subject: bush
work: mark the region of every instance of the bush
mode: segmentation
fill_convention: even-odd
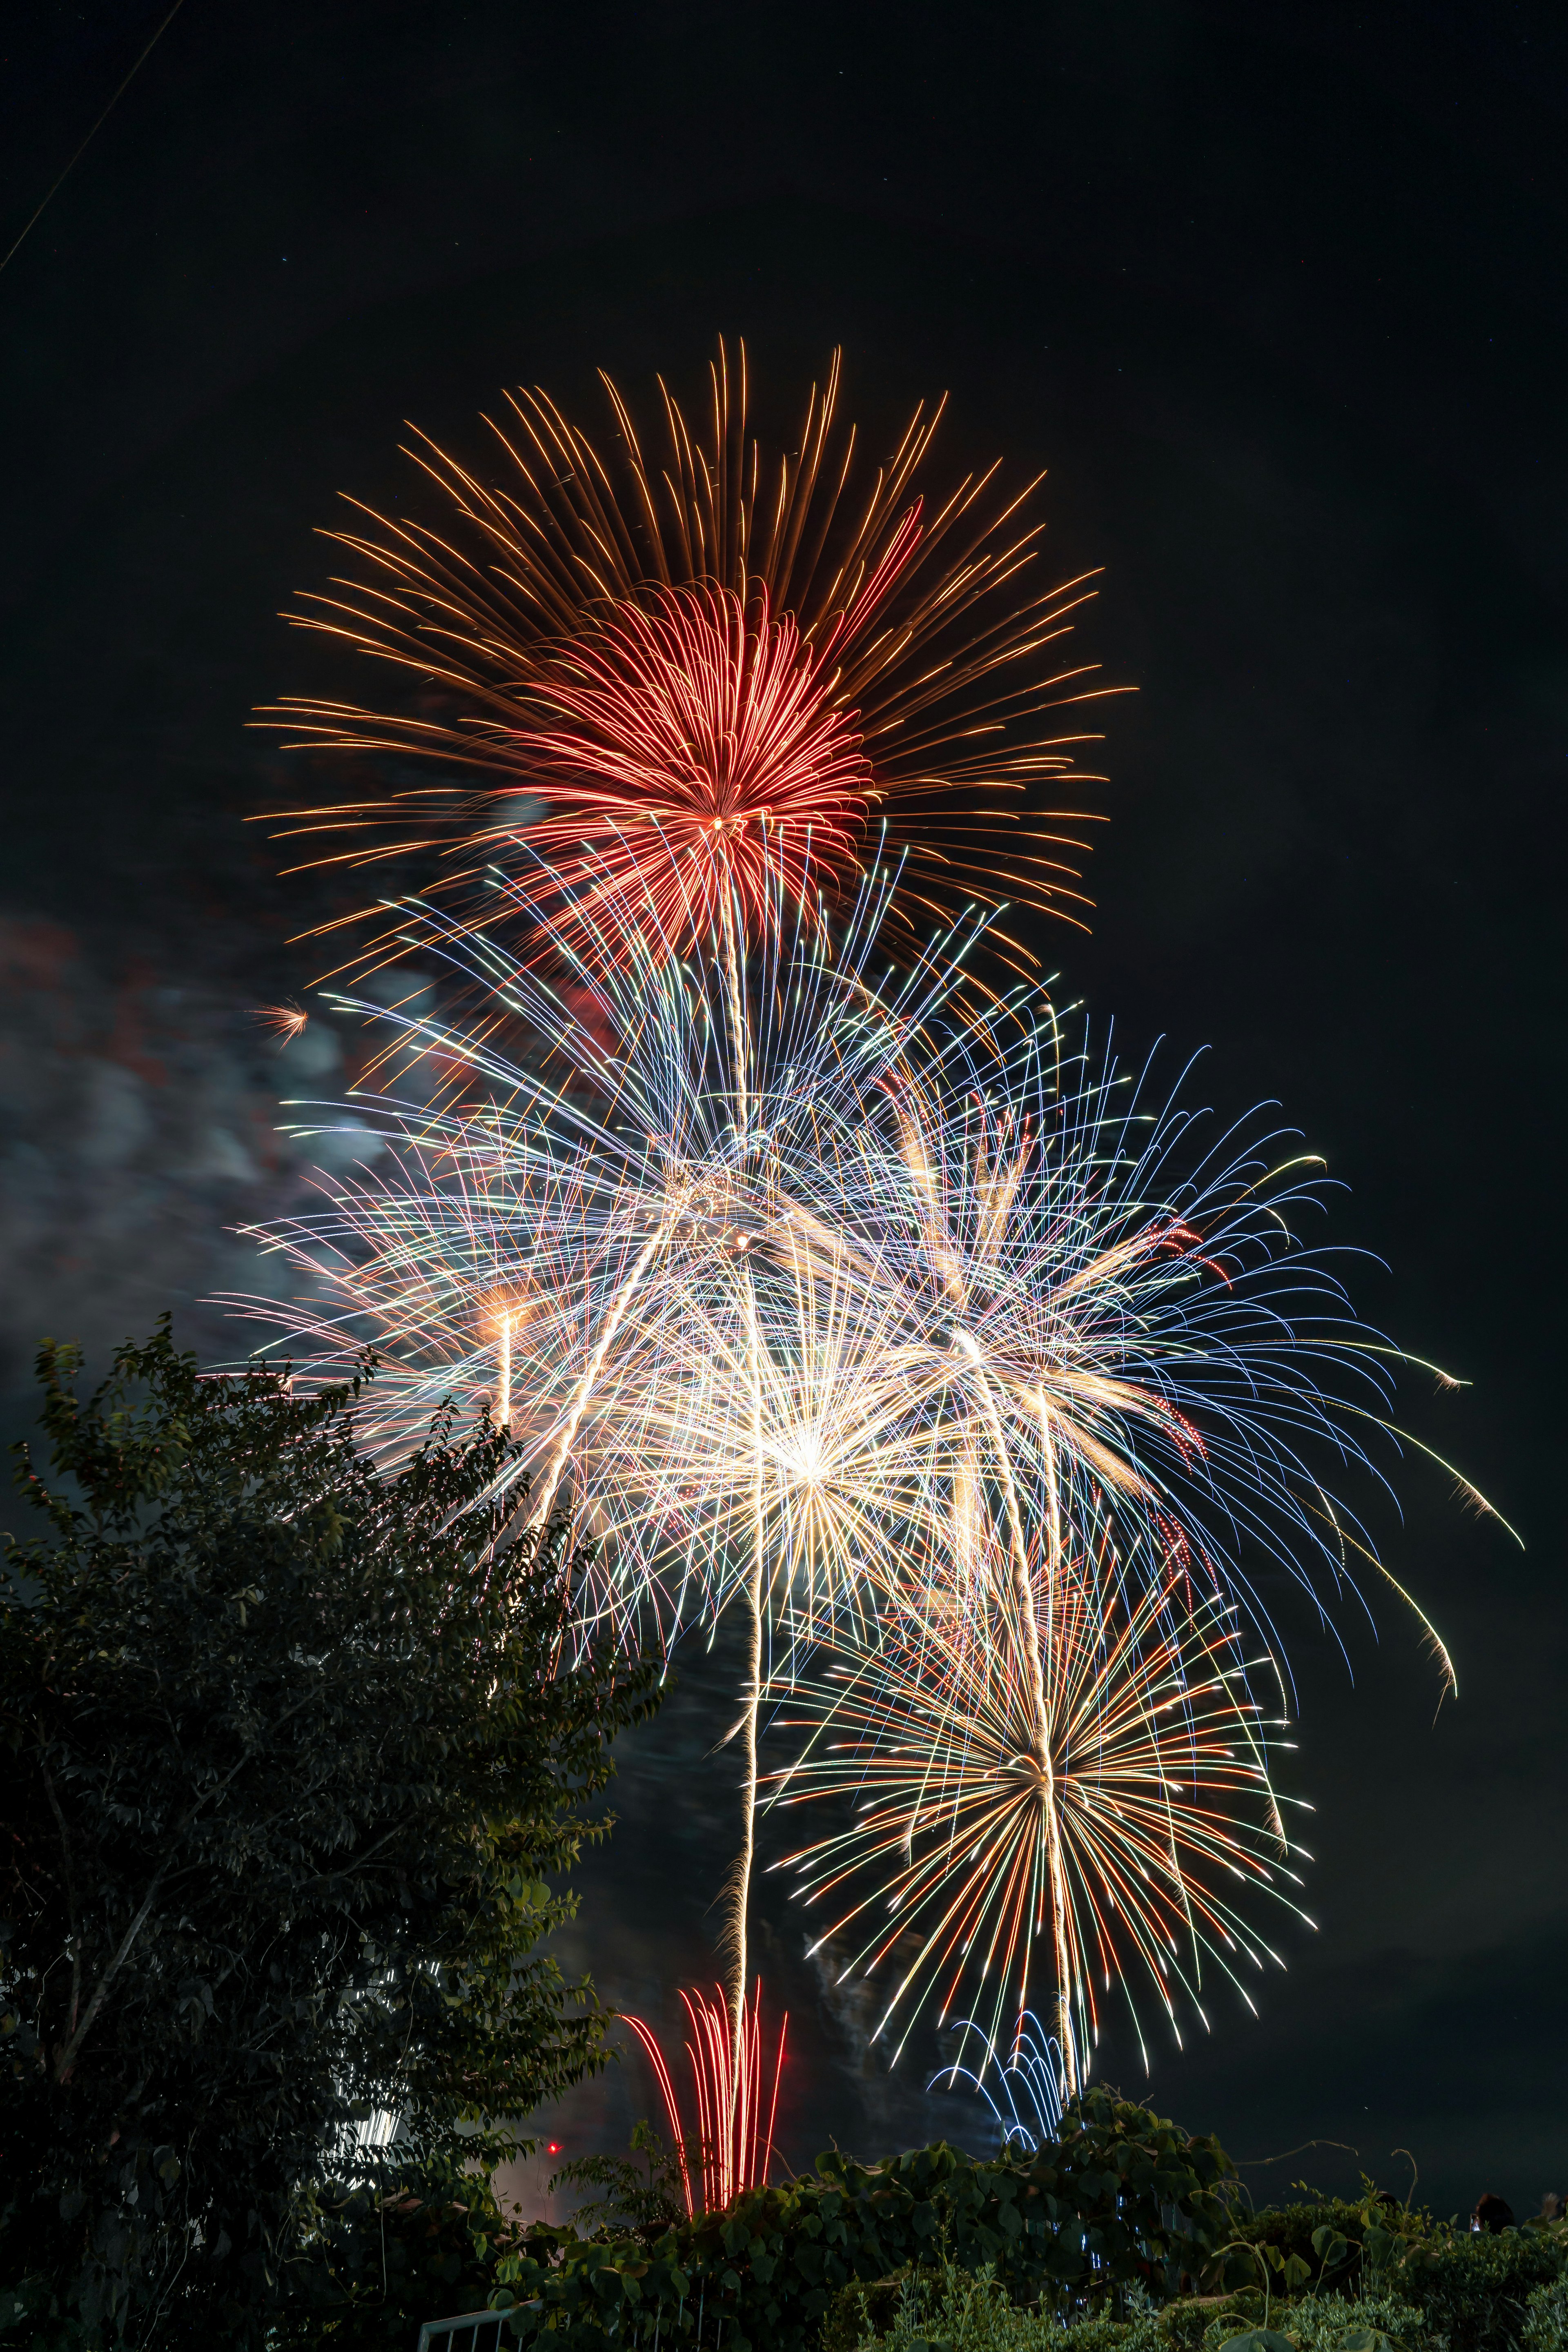
[[[1393,2200],[1369,2186],[1359,2205],[1338,2200],[1265,2210],[1236,2223],[1234,2237],[1210,2258],[1204,2284],[1221,2288],[1262,2284],[1258,2263],[1267,2263],[1273,2312],[1279,2312],[1281,2294],[1331,2286],[1334,2292],[1320,2296],[1325,2306],[1356,2296],[1368,2310],[1378,2298],[1389,2297],[1414,2313],[1426,2333],[1455,2352],[1516,2352],[1531,2295],[1563,2273],[1568,2251],[1560,2234],[1542,2227],[1473,2234]],[[1278,2324],[1290,2334],[1310,2294]],[[1205,2338],[1205,2352],[1215,2352],[1212,2327]]]
[[[1562,2276],[1535,2287],[1528,2297],[1524,2323],[1521,2332],[1521,2341],[1529,2352],[1568,2352],[1568,2276]]]
[[[1317,2290],[1290,2297],[1253,2285],[1219,2297],[1186,2298],[1122,2319],[1105,2312],[1065,2323],[1048,2311],[1019,2309],[989,2269],[972,2276],[953,2265],[845,2291],[824,2334],[824,2352],[1568,2352],[1568,2279],[1564,2249],[1552,2233],[1533,2230],[1478,2237],[1400,2209],[1402,2277],[1398,2293],[1374,2285],[1358,2294]],[[1257,2215],[1258,2242],[1287,2250],[1326,2227],[1322,2208],[1293,2208]]]
[[[1331,2279],[1337,2294],[1356,2294],[1362,2284],[1362,2246],[1371,2216],[1376,2227],[1388,2232],[1406,2212],[1370,2188],[1359,2204],[1343,2200],[1326,2200],[1294,2205],[1268,2207],[1237,2220],[1233,2235],[1238,2246],[1255,2246],[1262,2250],[1275,2275],[1285,2282],[1288,2265],[1293,2263],[1301,2267],[1289,2274],[1288,2286],[1301,2291],[1326,2286]],[[1258,2277],[1256,2260],[1243,2253],[1227,2266],[1234,2278],[1252,2284]]]
[[[1067,2322],[1037,2310],[1020,2309],[1011,2302],[989,2268],[972,2274],[946,2263],[937,2273],[878,2283],[891,2291],[883,2325],[858,2338],[850,2352],[1189,2352],[1195,2343],[1213,2352],[1226,2345],[1247,2346],[1249,2352],[1431,2352],[1416,2309],[1392,2297],[1349,2299],[1337,2294],[1308,2295],[1273,2311],[1274,2326],[1263,2327],[1263,2296],[1255,2289],[1220,2302],[1187,2300],[1121,2320],[1104,2313]]]
[[[1332,2292],[1304,2294],[1275,2309],[1274,2326],[1302,2352],[1429,2352],[1429,2342],[1419,2309],[1395,2296],[1373,2294],[1352,2297]],[[1205,2340],[1206,2345],[1215,2332],[1212,2326]]]
[[[1230,2211],[1217,2192],[1233,2169],[1215,2141],[1192,2137],[1145,2110],[1093,2089],[1068,2111],[1058,2142],[1036,2154],[977,2162],[942,2144],[866,2168],[837,2154],[819,2158],[816,2178],[750,2192],[722,2214],[706,2215],[650,2236],[582,2241],[570,2231],[534,2231],[498,2265],[496,2303],[510,2309],[512,2330],[525,2344],[548,2334],[551,2352],[604,2352],[607,2337],[667,2338],[673,2352],[721,2326],[724,2352],[818,2352],[824,2318],[839,2290],[855,2282],[874,2283],[908,2269],[978,2272],[990,2265],[1004,2290],[1053,2311],[1103,2305],[1129,2288],[1163,2297],[1174,2284],[1179,2257],[1204,2256],[1230,2231]]]
[[[1041,2310],[1021,2308],[1012,2302],[989,2264],[973,2273],[947,2262],[934,2272],[909,2273],[900,2281],[879,2283],[896,2288],[885,2327],[858,2340],[866,2352],[1172,2352],[1157,2314],[1123,2321],[1103,2315],[1066,2323]]]
[[[1429,2333],[1447,2341],[1454,2352],[1516,2352],[1535,2291],[1560,2281],[1565,2265],[1563,2243],[1545,2230],[1508,2230],[1497,2234],[1456,2232],[1442,2229],[1415,2242],[1398,2265],[1398,2291],[1416,2306]]]

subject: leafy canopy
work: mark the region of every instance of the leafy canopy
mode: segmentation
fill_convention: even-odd
[[[568,1986],[540,1943],[572,1906],[549,1886],[591,1834],[583,1808],[609,1778],[608,1740],[651,1705],[652,1671],[565,1646],[575,1568],[566,1523],[509,1541],[507,1505],[486,1499],[510,1442],[487,1424],[457,1435],[448,1416],[406,1466],[384,1474],[354,1446],[361,1381],[299,1398],[283,1371],[208,1378],[172,1345],[165,1321],[150,1342],[120,1349],[109,1381],[81,1402],[76,1349],[47,1344],[38,1360],[53,1484],[19,1447],[18,1482],[47,1523],[33,1541],[5,1540],[0,1601],[0,2269],[48,2341],[192,2339],[199,2319],[255,2342],[336,2175],[374,2180],[382,2159],[360,2144],[376,2114],[401,2119],[395,2169],[500,2160],[514,2141],[488,2119],[525,2114],[602,2062],[603,2019],[589,1986]]]

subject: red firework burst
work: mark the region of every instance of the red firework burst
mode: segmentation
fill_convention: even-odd
[[[292,617],[418,679],[416,708],[377,713],[354,704],[293,699],[270,713],[300,747],[430,762],[429,783],[300,812],[299,831],[359,832],[356,845],[313,862],[363,865],[437,844],[467,918],[483,927],[498,915],[485,876],[526,865],[531,900],[607,900],[657,948],[703,937],[727,905],[748,929],[854,881],[869,830],[904,862],[905,916],[1011,898],[1075,919],[1083,840],[1054,829],[1088,813],[1030,807],[1044,784],[1077,775],[1075,707],[1108,691],[1061,650],[1089,576],[1026,593],[1042,524],[1020,514],[1036,484],[1000,499],[994,468],[966,478],[934,509],[916,488],[942,414],[918,410],[891,457],[854,493],[854,435],[836,430],[838,362],[810,397],[799,448],[768,468],[746,429],[743,351],[737,373],[721,348],[702,430],[664,393],[667,462],[646,463],[629,410],[610,385],[619,447],[609,460],[539,392],[514,396],[510,428],[496,430],[502,471],[485,481],[426,442],[416,459],[451,509],[441,527],[370,513],[367,530],[337,534],[357,570]]]
[[[853,720],[831,700],[832,674],[820,654],[802,646],[794,618],[772,616],[764,593],[752,617],[727,590],[661,589],[648,606],[626,604],[595,635],[568,644],[540,681],[535,699],[556,721],[510,734],[496,750],[514,761],[547,811],[522,829],[502,823],[491,837],[495,855],[521,839],[552,873],[563,908],[594,917],[599,930],[637,919],[652,932],[677,942],[714,929],[731,898],[747,929],[760,928],[780,891],[797,903],[807,898],[812,867],[835,882],[852,867],[872,776]]]

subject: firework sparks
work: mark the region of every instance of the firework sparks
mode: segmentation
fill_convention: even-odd
[[[750,1787],[760,1706],[798,1682],[820,1736],[787,1785],[788,1801],[865,1783],[885,1832],[814,1848],[812,1889],[858,1889],[833,1929],[866,1928],[855,1959],[890,1981],[889,2032],[922,2010],[993,2002],[994,2034],[1055,1975],[1065,2074],[1083,2079],[1107,1977],[1142,1970],[1172,2016],[1210,1967],[1263,1952],[1212,1875],[1279,1893],[1283,1831],[1268,1789],[1266,1733],[1242,1667],[1280,1656],[1257,1564],[1293,1575],[1325,1610],[1369,1540],[1310,1459],[1366,1462],[1354,1430],[1382,1418],[1376,1345],[1353,1320],[1331,1268],[1293,1239],[1292,1218],[1319,1196],[1317,1171],[1265,1134],[1202,1139],[1194,1115],[1068,1046],[1036,993],[960,1006],[962,963],[940,959],[875,988],[879,905],[866,896],[837,958],[805,929],[743,963],[648,950],[601,904],[584,915],[631,955],[582,953],[561,980],[426,910],[417,918],[420,951],[474,961],[523,1043],[519,1054],[427,1013],[377,1010],[427,1061],[459,1063],[470,1092],[441,1108],[378,1107],[396,1150],[377,1169],[331,1181],[327,1209],[270,1235],[312,1278],[310,1300],[253,1308],[322,1350],[324,1376],[368,1338],[389,1364],[366,1412],[371,1443],[406,1451],[447,1394],[489,1398],[546,1507],[569,1454],[602,1549],[579,1601],[584,1621],[656,1628],[665,1643],[744,1592],[754,1645],[742,1718]],[[849,1742],[827,1753],[816,1656],[845,1666],[824,1704]],[[921,1803],[898,1780],[920,1758]]]
[[[941,2022],[984,1993],[990,2006],[978,2029],[999,2046],[1045,1989],[1056,1988],[1065,2088],[1079,2088],[1100,2031],[1100,1994],[1113,1984],[1145,1977],[1174,2029],[1180,1993],[1199,2004],[1209,1963],[1239,1984],[1239,1967],[1277,1958],[1245,1918],[1237,1896],[1249,1889],[1290,1903],[1296,1874],[1267,1766],[1271,1727],[1250,1693],[1250,1671],[1273,1662],[1247,1656],[1234,1611],[1191,1603],[1179,1570],[1142,1593],[1129,1613],[1108,1601],[1103,1575],[1088,1561],[1031,1558],[1031,1630],[1020,1622],[1005,1534],[993,1540],[994,1580],[982,1607],[957,1619],[951,1605],[909,1606],[868,1653],[841,1645],[837,1663],[797,1696],[807,1750],[775,1785],[785,1806],[834,1795],[856,1805],[856,1820],[791,1856],[809,1901],[834,1906],[816,1947],[858,1938],[847,1967],[882,1979],[887,1997],[878,2032],[929,2006]]]
[[[256,1008],[251,1017],[265,1027],[277,1038],[279,1051],[302,1033],[308,1024],[310,1015],[294,1001],[290,999],[286,1004]]]
[[[1001,2050],[973,2021],[961,2021],[956,2029],[959,2039],[958,2056],[931,2077],[927,2090],[952,2089],[963,2082],[985,2101],[999,2129],[1002,2151],[1016,2148],[1032,2154],[1056,2138],[1064,2111],[1062,2053],[1057,2038],[1045,2032],[1033,2014],[1024,2013],[1015,2032]],[[978,2040],[978,2065],[969,2066],[963,2062],[973,2036]]]
[[[363,1414],[363,1441],[388,1458],[407,1452],[447,1398],[487,1400],[517,1441],[508,1477],[531,1476],[530,1517],[547,1515],[570,1458],[602,1553],[596,1606],[667,1641],[743,1582],[758,1429],[735,1424],[732,1374],[748,1398],[752,1367],[776,1450],[781,1485],[792,1460],[805,1497],[810,1448],[837,1412],[836,1494],[890,1455],[845,1429],[847,1367],[870,1364],[876,1335],[855,1323],[862,1300],[847,1292],[840,1328],[816,1328],[800,1361],[800,1293],[789,1267],[795,1211],[789,1171],[811,1172],[829,1129],[846,1136],[865,1126],[868,1100],[963,972],[933,955],[878,997],[864,977],[877,949],[879,904],[873,891],[837,956],[808,958],[795,941],[750,971],[741,1028],[749,1068],[746,1127],[737,1121],[732,979],[717,961],[689,965],[658,953],[584,961],[560,983],[488,945],[481,972],[515,1023],[518,1057],[428,1013],[340,1001],[429,1067],[460,1069],[465,1094],[417,1108],[389,1095],[359,1097],[354,1114],[391,1145],[379,1166],[320,1179],[322,1206],[256,1234],[310,1277],[298,1303],[237,1302],[307,1352],[310,1377],[331,1379],[367,1343],[384,1363]],[[819,1582],[859,1573],[844,1529],[815,1543]],[[466,959],[476,943],[459,929],[427,924],[422,942]]]
[[[365,529],[335,536],[355,570],[293,617],[418,680],[418,709],[381,714],[357,705],[294,699],[266,715],[297,747],[429,762],[428,785],[299,813],[297,832],[363,830],[361,845],[320,860],[363,866],[439,844],[445,877],[470,921],[490,929],[506,910],[484,894],[486,874],[531,850],[559,876],[558,923],[583,908],[584,871],[610,876],[627,919],[653,911],[659,936],[688,946],[731,908],[754,929],[783,904],[817,912],[812,891],[849,887],[884,835],[910,861],[900,919],[1008,898],[1078,920],[1079,872],[1089,811],[1037,809],[1041,785],[1100,783],[1073,766],[1087,734],[1074,714],[1107,691],[1063,646],[1092,576],[1028,593],[1042,524],[1024,513],[1037,483],[1002,498],[994,467],[931,507],[918,487],[942,414],[919,408],[890,458],[857,489],[851,433],[837,429],[838,362],[809,399],[798,452],[768,467],[747,426],[744,361],[720,351],[706,423],[696,424],[665,394],[666,461],[646,461],[628,407],[610,385],[617,449],[609,460],[540,392],[518,394],[495,437],[501,478],[489,484],[426,441],[416,460],[448,509],[438,526],[365,513]]]
[[[636,2016],[626,2018],[654,2068],[677,2154],[688,2215],[724,2210],[741,2193],[765,2183],[772,2159],[779,2089],[784,2059],[788,2016],[782,2020],[771,2060],[765,2055],[760,1977],[737,2043],[732,2032],[728,1999],[721,1987],[713,1998],[700,1991],[680,1991],[689,2030],[685,2045],[692,2076],[696,2129],[687,2130],[673,2075],[653,2031]]]
[[[326,1181],[324,1207],[262,1236],[309,1276],[309,1298],[246,1308],[307,1343],[324,1379],[369,1339],[387,1364],[364,1414],[373,1448],[405,1452],[448,1395],[483,1402],[515,1440],[505,1477],[531,1482],[512,1525],[538,1527],[574,1476],[600,1549],[577,1600],[582,1622],[669,1643],[742,1594],[752,1633],[742,1728],[744,1843],[730,1893],[728,2012],[685,1994],[704,2157],[688,2207],[733,2195],[760,2144],[760,1993],[748,2010],[746,1925],[763,1696],[796,1700],[805,1751],[774,1783],[777,1802],[856,1799],[858,1819],[794,1857],[836,1943],[887,1987],[887,2034],[963,2005],[1004,2077],[1024,2066],[1021,2019],[1049,1979],[1061,2086],[1082,2083],[1111,1982],[1149,1982],[1173,2025],[1209,1980],[1272,1958],[1237,1906],[1295,1883],[1269,1764],[1289,1685],[1270,1590],[1294,1580],[1326,1620],[1357,1559],[1387,1572],[1337,1484],[1371,1465],[1395,1353],[1358,1326],[1329,1263],[1297,1240],[1298,1213],[1321,1202],[1315,1165],[1247,1124],[1205,1141],[1193,1112],[1065,1045],[1054,1009],[1030,986],[1005,997],[965,978],[976,941],[1020,967],[994,915],[1005,898],[1074,920],[1081,814],[1037,805],[1075,775],[1080,707],[1105,691],[1063,649],[1088,580],[1029,593],[1040,526],[985,473],[933,505],[921,488],[940,415],[919,410],[890,458],[857,489],[833,369],[792,454],[771,470],[747,425],[744,372],[721,349],[702,421],[663,395],[668,455],[649,461],[615,388],[616,452],[605,457],[539,392],[513,399],[491,480],[421,445],[439,524],[372,515],[341,541],[353,573],[293,617],[384,665],[410,692],[393,711],[301,699],[275,711],[295,744],[369,763],[367,793],[298,814],[351,869],[435,851],[437,881],[349,959],[363,967],[413,955],[441,969],[447,1014],[333,999],[387,1039],[355,1111],[393,1148],[377,1169]],[[429,782],[381,797],[374,764],[415,757]],[[919,926],[965,899],[981,909],[918,947]],[[678,2132],[673,2079],[642,2025]]]

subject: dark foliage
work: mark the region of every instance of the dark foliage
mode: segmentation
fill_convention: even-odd
[[[1360,2201],[1330,2200],[1267,2209],[1237,2221],[1232,2242],[1215,2253],[1204,2273],[1205,2284],[1250,2287],[1259,2280],[1258,2257],[1268,2264],[1268,2284],[1276,2295],[1328,2288],[1345,2295],[1393,2294],[1419,2312],[1427,2329],[1468,2352],[1504,2352],[1517,2341],[1531,2291],[1561,2274],[1568,2247],[1563,2224],[1481,2233],[1436,2220],[1425,2210],[1399,2201],[1369,2183]]]
[[[18,1478],[49,1532],[7,1549],[0,1594],[0,1734],[5,1790],[0,1879],[0,2280],[23,2280],[36,2342],[258,2340],[266,2310],[284,2296],[333,2168],[373,2174],[374,2159],[350,2156],[355,2128],[377,2109],[410,2117],[400,2168],[492,2161],[507,2141],[479,2119],[525,2112],[600,2061],[602,2021],[588,1989],[568,1987],[539,1944],[569,1906],[545,1882],[569,1866],[585,1832],[581,1806],[608,1778],[607,1739],[649,1705],[650,1675],[560,1655],[573,1568],[565,1527],[507,1549],[504,1509],[483,1500],[509,1442],[485,1426],[461,1438],[443,1425],[405,1469],[384,1476],[354,1448],[359,1383],[301,1400],[280,1373],[205,1379],[161,1330],[148,1345],[121,1349],[110,1381],[80,1402],[74,1350],[47,1346],[39,1362],[54,1486],[23,1455]]]
[[[1016,2298],[1056,2308],[1101,2301],[1128,2285],[1164,2294],[1179,2258],[1216,2246],[1229,2233],[1230,2214],[1219,2192],[1232,2168],[1214,2139],[1192,2137],[1142,2108],[1092,2089],[1068,2111],[1058,2143],[1036,2155],[978,2162],[942,2144],[867,2168],[836,2154],[819,2158],[816,2177],[747,2193],[725,2212],[616,2240],[582,2240],[572,2231],[534,2231],[496,2270],[521,2341],[548,2341],[552,2352],[601,2352],[613,2336],[684,2346],[722,2345],[724,2352],[817,2352],[825,2316],[841,2288],[946,2258],[971,2270],[990,2263]]]
[[[1508,2230],[1497,2234],[1436,2231],[1415,2256],[1401,2259],[1395,2290],[1419,2311],[1429,2332],[1465,2352],[1511,2352],[1519,2341],[1531,2291],[1563,2274],[1567,2250],[1559,2228]]]
[[[387,2192],[367,2186],[322,2190],[309,2239],[290,2270],[289,2304],[268,2332],[268,2352],[408,2352],[424,2320],[485,2307],[493,2287],[497,2262],[519,2242],[516,2219],[503,2211],[486,2179],[451,2166],[426,2165],[417,2185]]]

